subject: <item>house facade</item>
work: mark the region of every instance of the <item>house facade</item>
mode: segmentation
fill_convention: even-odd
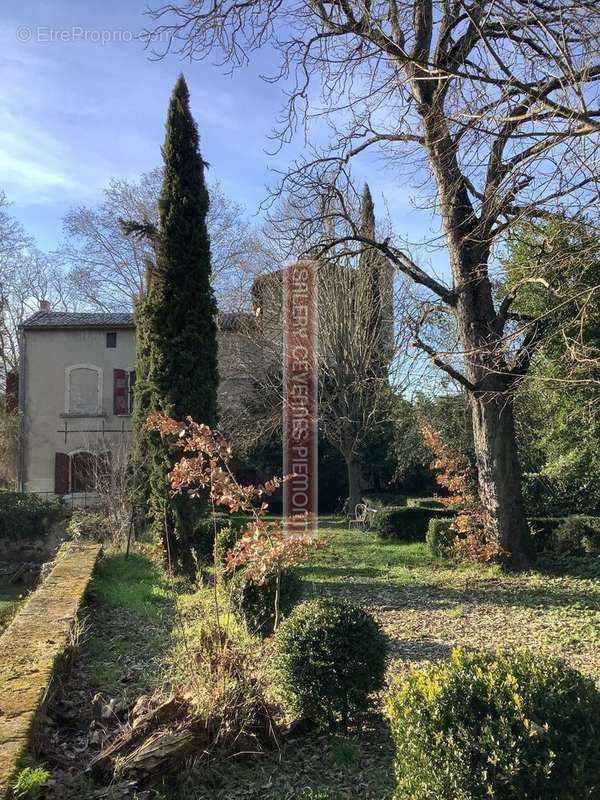
[[[125,313],[81,313],[55,312],[43,307],[22,324],[20,364],[17,393],[21,424],[18,464],[19,487],[20,491],[62,496],[74,505],[85,504],[93,500],[101,483],[109,480],[118,463],[124,463],[132,441],[132,410],[135,387],[135,328],[133,315]],[[260,355],[245,332],[252,323],[252,314],[221,314],[219,318],[219,358],[220,372],[219,403],[233,413],[241,406],[241,399],[249,387],[249,364]]]

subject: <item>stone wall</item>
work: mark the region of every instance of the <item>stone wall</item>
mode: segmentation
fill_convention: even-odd
[[[55,671],[69,645],[79,609],[101,548],[96,544],[68,544],[61,550],[55,564],[45,580],[19,611],[0,639],[0,798],[4,796],[28,747],[39,713],[49,694]]]

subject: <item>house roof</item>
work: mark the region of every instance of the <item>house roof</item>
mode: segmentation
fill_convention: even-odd
[[[135,328],[133,313],[112,312],[98,313],[60,312],[39,310],[21,324],[21,329],[76,329],[99,328],[103,329],[124,328]]]
[[[54,330],[61,329],[135,329],[134,317],[132,313],[113,312],[95,313],[90,313],[43,311],[37,311],[22,323],[20,327],[25,330],[36,329]],[[228,313],[220,312],[218,318],[218,326],[220,330],[232,332],[239,331],[245,326],[253,324],[255,320],[252,314],[244,313]]]

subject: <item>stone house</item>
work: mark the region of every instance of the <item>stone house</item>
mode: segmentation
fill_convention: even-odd
[[[63,496],[73,505],[84,504],[94,499],[100,481],[109,477],[130,448],[132,433],[132,404],[135,387],[135,328],[133,315],[128,313],[76,313],[51,311],[46,304],[21,325],[20,374],[11,377],[10,388],[13,403],[17,399],[21,422],[18,463],[18,482],[20,491]],[[219,402],[233,414],[239,406],[241,398],[248,389],[248,359],[260,357],[252,349],[244,330],[254,322],[251,314],[220,314],[218,340],[220,373]]]

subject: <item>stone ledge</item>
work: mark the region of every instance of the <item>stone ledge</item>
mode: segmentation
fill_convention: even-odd
[[[0,797],[4,796],[23,756],[26,752],[37,717],[49,691],[56,666],[68,645],[73,627],[101,548],[97,545],[69,544],[63,551],[46,579],[18,612],[0,639]]]

